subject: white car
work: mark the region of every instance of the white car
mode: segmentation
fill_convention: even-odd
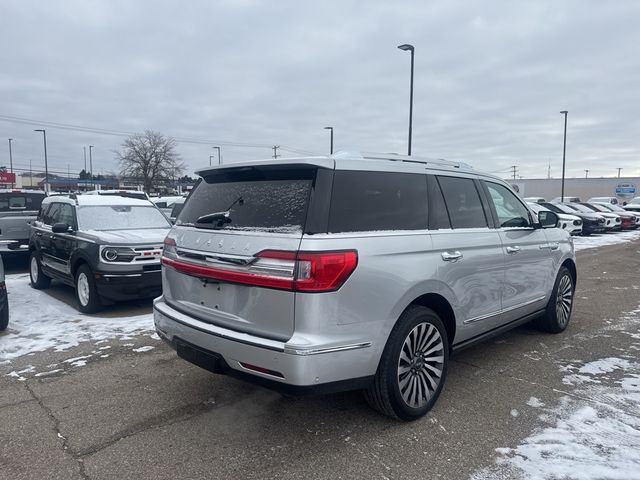
[[[574,203],[579,202],[581,201],[579,197],[573,196],[566,196],[565,194],[563,201],[561,197],[557,197],[553,199],[550,203]]]
[[[592,197],[587,200],[587,203],[605,203],[614,205],[618,205],[619,204],[619,200],[615,197]]]
[[[633,212],[640,212],[640,197],[636,197],[631,200],[625,205],[623,207],[625,210]]]
[[[556,213],[559,219],[557,227],[564,230],[568,231],[572,235],[580,235],[582,232],[582,220],[580,217],[568,214],[562,213]],[[541,211],[551,211],[543,206],[535,202],[527,202],[528,206],[537,214]]]

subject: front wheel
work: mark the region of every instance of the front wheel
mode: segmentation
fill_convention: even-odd
[[[372,407],[388,416],[408,421],[420,418],[430,410],[438,399],[444,384],[448,364],[449,348],[447,333],[443,323],[437,314],[429,308],[414,305],[404,312],[391,332],[372,385],[365,392],[365,398]]]
[[[98,311],[102,308],[102,304],[97,292],[95,285],[94,276],[88,265],[84,264],[77,269],[75,280],[75,291],[80,311],[84,313],[94,313]]]
[[[575,289],[574,280],[569,270],[565,266],[561,267],[555,282],[551,297],[549,301],[544,315],[536,321],[536,326],[542,330],[551,333],[559,333],[565,330],[569,323],[572,310]]]
[[[29,269],[31,286],[36,289],[44,289],[50,287],[51,278],[47,276],[43,273],[40,258],[40,254],[36,251],[32,251],[30,258]]]

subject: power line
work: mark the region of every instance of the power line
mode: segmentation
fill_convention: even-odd
[[[117,136],[125,137],[138,134],[136,132],[115,130],[63,123],[59,122],[45,121],[9,115],[0,114],[0,121],[22,124],[44,126],[57,129],[104,135]],[[266,144],[243,142],[236,142],[186,137],[171,137],[180,143],[208,145],[214,144],[232,147],[251,148],[271,148],[271,144]],[[286,150],[308,154],[312,153],[291,147],[286,147]]]

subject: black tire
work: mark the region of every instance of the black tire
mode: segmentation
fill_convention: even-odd
[[[102,309],[102,303],[95,286],[94,274],[87,264],[82,264],[76,272],[74,285],[75,287],[75,294],[79,310],[84,313],[94,313]]]
[[[9,311],[8,298],[6,301],[5,308],[0,311],[0,331],[4,331],[8,327],[9,319]]]
[[[568,268],[563,266],[560,269],[555,282],[551,297],[546,308],[545,314],[535,321],[536,327],[544,331],[551,333],[559,333],[565,330],[569,323],[571,315],[574,297],[575,287],[575,280]]]
[[[370,406],[387,416],[407,421],[415,420],[423,416],[433,407],[441,392],[445,381],[449,355],[449,344],[446,330],[442,321],[433,310],[420,306],[411,306],[401,316],[391,332],[380,361],[373,383],[365,392],[365,397]],[[411,356],[412,336],[417,345],[419,354]],[[414,401],[407,400],[407,396]]]
[[[29,264],[30,282],[32,287],[36,289],[45,289],[49,287],[52,279],[43,273],[40,254],[36,251],[33,251],[30,256]]]

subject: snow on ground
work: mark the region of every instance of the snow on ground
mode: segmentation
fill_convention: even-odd
[[[576,251],[610,245],[640,240],[640,229],[631,231],[612,233],[596,234],[586,237],[578,236],[574,237],[574,246]]]
[[[9,297],[10,317],[9,329],[0,336],[0,362],[7,363],[12,359],[35,352],[48,350],[63,351],[87,341],[103,343],[110,339],[128,339],[138,335],[147,335],[155,337],[153,314],[117,317],[111,312],[89,315],[78,312],[74,307],[56,298],[46,291],[39,291],[29,287],[29,274],[16,274],[5,277]],[[82,366],[87,362],[85,357],[66,360],[74,366]]]
[[[614,479],[627,480],[640,479],[640,363],[637,355],[622,354],[626,358],[609,357],[587,362],[574,361],[561,367],[561,371],[565,372],[564,383],[577,386],[574,391],[560,399],[559,406],[548,408],[534,396],[530,398],[526,405],[540,410],[539,418],[551,424],[545,428],[540,428],[514,448],[497,448],[496,466],[471,475],[473,480],[489,480],[505,478],[544,479],[581,479],[589,480]],[[640,348],[640,309],[624,316],[619,324],[605,327],[610,331],[614,329],[629,334],[632,341],[632,347]]]

